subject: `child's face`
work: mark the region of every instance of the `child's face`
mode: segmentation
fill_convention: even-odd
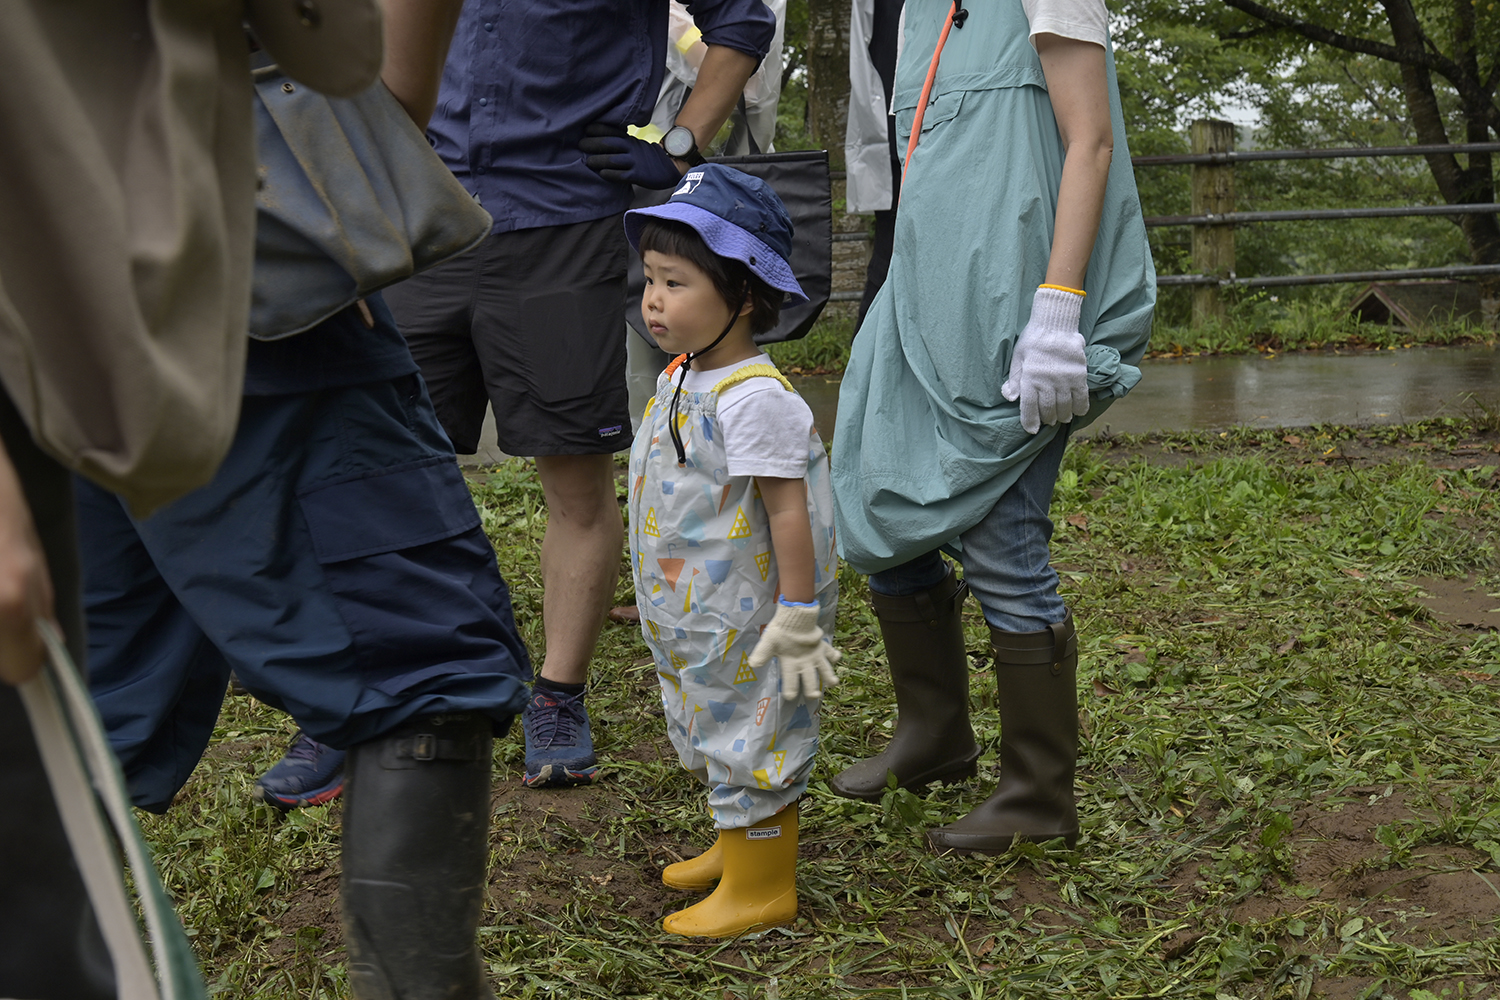
[[[643,255],[643,266],[646,283],[642,301],[642,314],[651,334],[662,350],[670,354],[694,353],[708,347],[724,330],[731,317],[731,308],[721,296],[708,275],[687,259],[648,250]],[[748,304],[740,312],[748,313]]]

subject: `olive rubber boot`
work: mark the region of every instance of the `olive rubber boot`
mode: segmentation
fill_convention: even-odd
[[[1038,843],[1062,837],[1071,848],[1078,838],[1078,821],[1073,786],[1078,740],[1077,694],[1076,689],[1077,641],[1071,613],[1063,621],[1036,632],[1010,633],[991,628],[1001,723],[1000,777],[995,792],[959,821],[927,832],[930,845],[938,851],[1004,853],[1017,838]]]
[[[679,935],[722,938],[790,923],[797,916],[796,867],[798,848],[798,808],[795,802],[778,813],[747,828],[719,831],[724,870],[716,890],[704,900],[666,917],[662,926],[666,932]]]
[[[475,940],[487,882],[492,732],[489,717],[476,713],[418,717],[383,738],[353,746],[347,757],[344,799],[341,896],[351,992],[355,1000],[493,1000]]]
[[[662,872],[662,883],[668,887],[686,890],[709,890],[723,875],[723,848],[724,834],[721,830],[714,845],[698,856],[666,866]]]
[[[969,723],[969,669],[960,614],[968,589],[950,565],[947,577],[929,590],[906,596],[869,595],[886,648],[895,691],[897,715],[893,737],[882,753],[854,764],[830,780],[831,789],[841,796],[877,802],[887,790],[887,772],[894,772],[899,788],[918,789],[934,781],[958,781],[975,775],[979,750]]]

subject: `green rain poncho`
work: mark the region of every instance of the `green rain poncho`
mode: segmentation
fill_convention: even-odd
[[[919,142],[903,183],[892,264],[855,342],[840,392],[832,464],[841,556],[862,573],[881,571],[944,545],[954,552],[958,535],[981,520],[1061,427],[1045,426],[1034,436],[1021,429],[1018,406],[1001,396],[1016,339],[1024,327],[1049,259],[1064,154],[1039,59],[1029,41],[1029,24],[1020,0],[971,0],[966,25],[951,32],[942,54]],[[1093,407],[1071,427],[1086,426],[1138,382],[1156,298],[1155,277],[1124,132],[1112,51],[1107,66],[1114,148],[1100,229],[1087,272],[1081,322]],[[898,148],[904,153],[929,61],[950,6],[949,0],[906,0],[905,42],[894,85]]]

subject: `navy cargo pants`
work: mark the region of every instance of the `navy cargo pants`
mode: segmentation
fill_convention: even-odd
[[[212,734],[231,668],[254,696],[291,714],[309,736],[339,749],[376,739],[413,717],[450,712],[484,712],[502,733],[524,702],[530,661],[515,629],[508,592],[447,438],[438,424],[419,375],[286,395],[247,396],[233,449],[212,483],[142,520],[133,519],[117,498],[83,481],[77,483],[91,689],[138,806],[163,812],[186,781]]]

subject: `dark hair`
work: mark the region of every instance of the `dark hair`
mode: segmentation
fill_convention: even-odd
[[[778,324],[785,293],[772,287],[752,272],[743,262],[714,254],[699,234],[688,225],[676,221],[648,217],[643,223],[639,238],[639,251],[643,256],[648,250],[685,259],[707,275],[722,299],[736,309],[744,300],[747,289],[751,301],[750,326],[753,334],[765,333]]]

